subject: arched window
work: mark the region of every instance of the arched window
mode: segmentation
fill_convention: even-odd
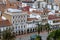
[[[19,1],[21,0],[16,0]]]
[[[29,33],[29,29],[27,29],[27,33]]]
[[[19,34],[20,36],[20,32],[19,30]]]

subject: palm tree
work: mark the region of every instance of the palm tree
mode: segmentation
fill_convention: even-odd
[[[38,26],[37,28],[38,36],[42,30],[42,24],[37,24]]]
[[[36,29],[38,33],[38,35],[36,36],[33,35],[33,36],[31,36],[31,40],[41,40],[41,36],[39,35],[42,30],[42,25],[37,22],[38,23]],[[33,24],[35,21],[33,21]],[[34,36],[34,37],[33,36]]]
[[[2,32],[2,40],[15,40],[15,34],[13,34],[11,30],[6,30]]]
[[[50,29],[51,31],[50,26],[48,22],[45,26],[46,26],[46,30],[48,31],[49,34]]]
[[[37,24],[37,30],[38,34],[35,39],[36,40],[42,40],[40,35],[39,35],[42,30],[42,24]]]
[[[58,30],[53,31],[48,35],[47,40],[60,40],[60,29]]]

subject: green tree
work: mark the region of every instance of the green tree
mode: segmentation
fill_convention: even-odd
[[[16,38],[15,34],[13,34],[11,30],[6,30],[2,32],[2,40],[15,40],[15,36]]]
[[[60,40],[60,29],[58,30],[53,31],[48,35],[47,40]]]
[[[42,40],[41,37],[42,36],[38,36],[34,39],[37,40]]]
[[[35,39],[36,40],[42,40],[40,35],[39,35],[42,30],[42,24],[37,24],[37,30],[38,34]]]
[[[37,28],[38,36],[42,30],[42,24],[37,24],[38,26]]]
[[[48,31],[49,34],[50,29],[51,31],[50,26],[48,22],[45,26],[47,31]]]

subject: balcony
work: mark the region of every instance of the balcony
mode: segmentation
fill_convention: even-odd
[[[51,23],[51,25],[60,25],[60,22],[56,23]]]

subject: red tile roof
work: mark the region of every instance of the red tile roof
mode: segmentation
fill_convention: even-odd
[[[44,13],[42,11],[34,10],[31,12],[39,14]]]
[[[7,20],[3,20],[1,21],[0,22],[0,27],[4,27],[11,26],[11,23]]]
[[[0,27],[4,27],[11,26],[11,23],[7,20],[3,20],[1,16],[0,18]]]
[[[60,17],[58,17],[54,15],[49,15],[48,18],[50,20],[56,19],[60,19]]]
[[[50,10],[46,9],[42,10],[43,11],[39,10],[33,10],[32,12],[39,14],[42,14],[50,12]]]
[[[49,13],[51,11],[46,8],[44,8],[43,11],[45,13]]]
[[[27,6],[22,8],[24,9],[22,10],[29,11],[30,6]]]
[[[27,18],[27,22],[28,21],[39,20],[37,18]]]

